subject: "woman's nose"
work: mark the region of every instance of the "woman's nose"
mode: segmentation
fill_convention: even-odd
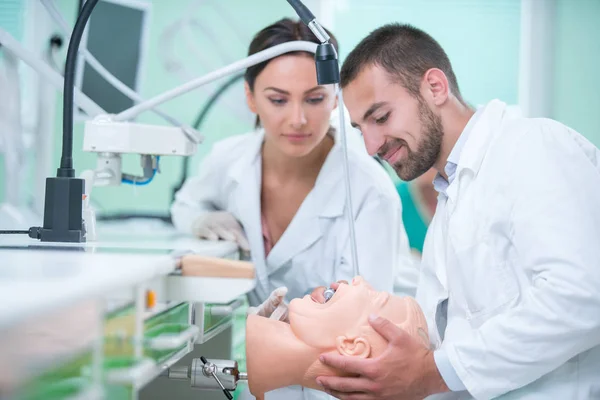
[[[292,105],[292,107],[290,113],[290,124],[295,128],[299,128],[303,126],[307,123],[306,115],[304,109],[301,105]]]

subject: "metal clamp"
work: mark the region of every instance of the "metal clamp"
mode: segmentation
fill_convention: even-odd
[[[234,391],[237,387],[238,380],[248,380],[247,374],[239,371],[237,362],[232,360],[207,360],[204,356],[199,359],[193,359],[191,369],[186,367],[180,371],[174,371],[167,374],[171,379],[185,379],[189,377],[191,380],[190,384],[192,388],[208,390],[221,389],[229,399],[231,399],[229,391]]]
[[[199,359],[193,359],[191,367],[185,366],[174,366],[162,372],[160,376],[165,376],[170,379],[185,380],[190,379],[190,386],[195,389],[212,390],[222,390],[229,399],[231,399],[229,391],[234,391],[237,387],[238,381],[248,381],[248,374],[239,371],[237,362],[233,360],[207,360],[204,356]]]
[[[201,371],[205,377],[212,376],[216,381],[225,395],[229,400],[234,399],[230,392],[226,390],[224,386],[216,374],[217,370],[217,366],[212,363],[207,361],[205,357],[202,356],[200,359],[204,365]],[[196,360],[193,361],[196,362]]]

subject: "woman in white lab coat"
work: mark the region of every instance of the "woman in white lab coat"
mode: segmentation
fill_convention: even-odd
[[[216,144],[201,165],[199,175],[189,179],[178,193],[172,208],[173,222],[179,230],[212,240],[224,239],[237,241],[242,250],[249,250],[256,269],[257,280],[255,289],[249,296],[250,305],[258,305],[265,301],[273,290],[281,286],[288,287],[287,299],[301,297],[318,287],[342,279],[351,280],[353,272],[348,224],[345,214],[345,192],[343,170],[343,155],[338,131],[332,125],[332,112],[338,107],[333,85],[318,86],[313,55],[308,53],[293,53],[278,57],[248,69],[245,76],[247,104],[257,116],[257,130],[250,133],[231,137]],[[366,152],[355,130],[349,131],[348,152],[359,267],[359,273],[378,290],[393,291],[395,273],[401,269],[400,263],[409,258],[408,240],[401,219],[401,204],[393,183],[385,171]],[[260,31],[250,44],[249,55],[281,43],[297,40],[319,42],[303,23],[284,19]],[[417,275],[407,263],[406,274],[401,274],[401,281],[406,293],[413,294]],[[307,398],[316,396],[318,392],[298,389],[296,397]],[[287,393],[280,398],[293,399],[294,395]],[[336,39],[330,34],[333,44],[337,47]]]

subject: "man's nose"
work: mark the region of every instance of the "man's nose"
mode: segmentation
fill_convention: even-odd
[[[362,130],[362,134],[366,149],[369,155],[374,156],[384,143],[383,135],[380,135],[375,132],[368,130],[370,131]]]
[[[299,128],[303,126],[307,123],[306,115],[303,106],[300,104],[295,104],[297,105],[292,105],[292,107],[290,113],[290,124],[295,128]]]

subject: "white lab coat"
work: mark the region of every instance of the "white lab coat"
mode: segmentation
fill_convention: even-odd
[[[515,118],[507,115],[505,103],[493,100],[485,108],[475,124],[463,148],[454,180],[447,189],[447,196],[440,195],[437,209],[426,238],[417,297],[426,315],[432,344],[445,350],[452,365],[469,392],[443,394],[435,398],[576,399],[600,399],[600,151],[576,132],[552,120]],[[447,297],[448,301],[447,327],[443,341],[436,318],[436,307]]]

